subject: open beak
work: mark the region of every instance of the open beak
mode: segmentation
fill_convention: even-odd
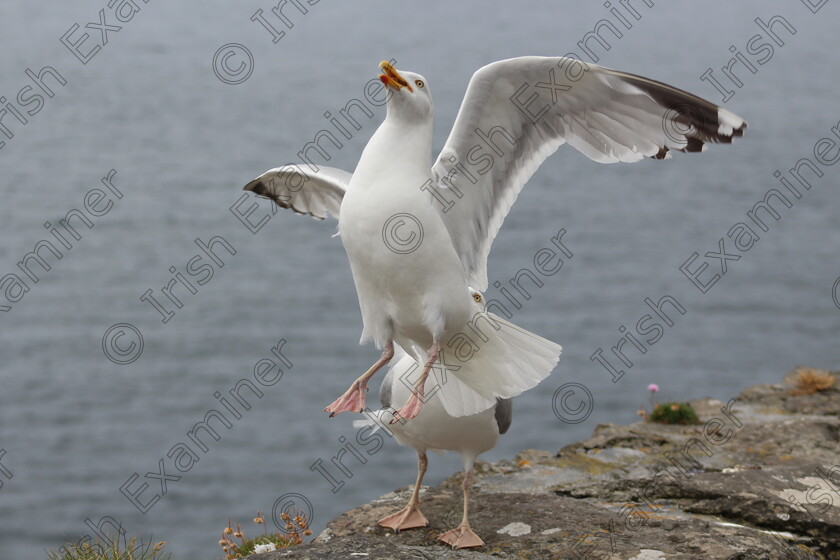
[[[383,73],[379,75],[379,79],[387,86],[397,91],[404,87],[413,93],[413,89],[411,86],[397,71],[388,61],[381,61],[379,66]]]

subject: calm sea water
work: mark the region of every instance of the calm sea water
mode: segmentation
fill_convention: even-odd
[[[840,311],[832,300],[832,286],[840,273],[837,169],[823,164],[818,178],[746,253],[735,250],[726,234],[777,183],[773,171],[787,171],[839,122],[836,5],[826,4],[814,15],[802,1],[661,3],[618,12],[630,29],[598,2],[432,3],[425,7],[398,7],[386,2],[316,2],[304,15],[290,4],[283,10],[292,28],[273,16],[270,2],[137,3],[141,10],[121,24],[104,0],[43,5],[11,0],[2,8],[1,93],[20,111],[34,111],[38,92],[44,107],[21,123],[9,108],[0,121],[13,135],[1,149],[0,274],[21,273],[16,264],[43,239],[53,239],[46,227],[87,203],[98,213],[64,252],[27,292],[0,317],[0,541],[4,557],[37,558],[43,550],[86,535],[107,516],[120,521],[130,534],[167,540],[178,558],[211,558],[219,554],[215,542],[228,518],[249,522],[257,508],[270,513],[277,499],[296,492],[311,503],[316,530],[337,514],[414,480],[415,454],[389,441],[358,442],[348,414],[330,420],[320,411],[378,356],[374,347],[356,345],[362,327],[348,264],[332,224],[278,212],[254,235],[230,212],[245,182],[269,167],[298,160],[297,153],[350,99],[359,98],[383,57],[426,75],[436,102],[436,146],[443,145],[472,71],[489,62],[517,55],[583,53],[576,43],[603,18],[622,33],[607,52],[592,39],[586,44],[606,65],[654,77],[721,103],[722,95],[700,77],[708,67],[734,93],[725,105],[751,122],[747,136],[733,146],[714,147],[704,154],[627,166],[600,166],[564,147],[536,173],[509,216],[490,254],[490,277],[505,284],[562,228],[574,256],[515,312],[514,322],[564,345],[564,355],[551,378],[515,402],[513,427],[486,459],[511,457],[522,448],[557,449],[589,435],[598,422],[632,422],[651,382],[660,384],[662,399],[731,398],[747,385],[776,381],[795,364],[838,367]],[[280,339],[291,368],[259,398],[242,389],[251,406],[215,439],[204,433],[207,450],[180,456],[182,473],[166,454],[189,439],[186,433],[212,409],[225,410],[214,393],[225,394],[266,358]],[[608,349],[648,311],[644,301],[669,295],[686,310],[643,355],[628,350],[633,365],[618,382],[589,357],[599,348]],[[149,289],[160,300],[160,290],[202,252],[194,240],[206,242],[219,235],[235,254],[215,244],[220,265],[206,258],[195,295],[175,286],[183,305],[167,323],[142,297]],[[727,273],[704,295],[678,269],[694,253],[718,252],[721,237],[740,260],[726,260]],[[143,334],[143,352],[131,364],[117,365],[103,353],[103,334],[117,324],[130,324]],[[237,85],[223,83],[214,73],[213,54],[227,43],[243,44],[254,58],[248,79]],[[569,382],[585,385],[593,398],[591,414],[577,423],[562,423],[553,412],[554,392]],[[375,114],[333,153],[331,165],[351,169],[385,111],[370,105]],[[432,457],[428,482],[433,484],[460,468],[458,456]],[[754,67],[734,66],[742,87],[733,86],[719,69],[731,59],[730,44]],[[46,76],[53,98],[40,91],[24,71],[57,70],[66,85]],[[346,440],[364,453],[364,465],[345,452],[346,474],[331,462]],[[746,45],[777,14],[771,50]],[[72,43],[89,34],[78,50],[92,57],[84,65],[59,39]],[[118,348],[129,351],[131,330],[112,331]],[[277,40],[251,16],[259,10],[276,28]],[[107,42],[94,54],[89,50],[102,41],[98,14],[104,10]],[[244,78],[231,72],[244,60],[233,50],[227,80]],[[335,479],[334,483],[309,468],[319,460]],[[118,197],[99,181],[111,171]],[[119,488],[150,509],[142,515]],[[704,282],[721,269],[712,256]],[[269,208],[263,204],[251,218],[255,223]],[[566,403],[580,403],[581,390]]]

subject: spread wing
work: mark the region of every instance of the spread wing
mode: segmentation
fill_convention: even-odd
[[[292,209],[299,214],[309,215],[323,220],[328,214],[337,219],[344,194],[352,176],[349,172],[334,168],[322,167],[316,172],[304,172],[295,165],[287,165],[267,171],[244,186],[244,190],[251,191],[258,195],[274,200],[280,207]]]
[[[467,274],[468,283],[479,291],[487,289],[487,258],[493,239],[523,186],[544,160],[566,142],[591,159],[601,163],[634,162],[647,157],[659,159],[670,157],[672,151],[693,152],[705,150],[706,143],[730,143],[734,137],[742,135],[748,123],[732,113],[698,97],[660,82],[567,58],[523,57],[495,62],[480,69],[473,75],[451,133],[433,168],[439,194],[435,206],[439,208]]]

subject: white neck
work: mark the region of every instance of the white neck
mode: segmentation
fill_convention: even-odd
[[[371,138],[364,150],[354,173],[353,185],[366,185],[396,173],[403,175],[418,175],[429,176],[431,169],[432,121],[430,117],[427,122],[413,120],[409,122],[394,114],[389,108],[386,118]]]

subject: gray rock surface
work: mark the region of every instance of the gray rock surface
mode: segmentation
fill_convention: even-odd
[[[649,560],[682,559],[840,559],[840,385],[812,395],[790,395],[795,376],[789,373],[783,384],[749,387],[728,404],[706,398],[691,401],[703,423],[691,426],[672,426],[641,422],[627,426],[599,425],[590,438],[555,452],[525,450],[512,460],[477,464],[471,512],[471,525],[487,544],[479,549],[455,551],[435,540],[439,534],[458,525],[461,513],[460,473],[421,494],[422,508],[431,526],[395,534],[377,526],[377,520],[406,504],[409,486],[345,513],[330,522],[327,529],[311,544],[250,557],[255,560],[302,559],[558,559]]]

